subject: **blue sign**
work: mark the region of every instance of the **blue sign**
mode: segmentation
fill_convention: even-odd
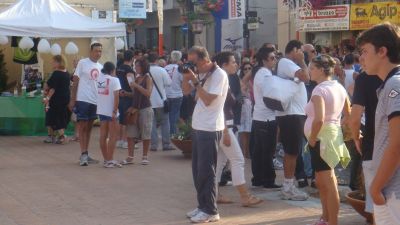
[[[188,24],[186,23],[181,26],[181,31],[185,33],[187,33],[189,29]]]
[[[129,18],[146,19],[146,0],[119,0],[119,18]]]

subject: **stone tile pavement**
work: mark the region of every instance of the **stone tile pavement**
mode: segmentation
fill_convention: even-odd
[[[0,225],[138,225],[142,224],[161,225],[171,225],[190,224],[184,214],[196,206],[195,191],[192,184],[190,160],[184,159],[179,150],[164,152],[150,152],[150,165],[145,166],[140,165],[141,150],[136,150],[136,164],[122,168],[104,169],[101,164],[84,167],[78,167],[79,148],[78,143],[72,142],[61,146],[42,143],[42,137],[9,137],[1,136],[0,141]],[[267,191],[260,188],[251,188],[252,192],[266,200],[263,204],[255,208],[246,208],[240,207],[238,194],[233,187],[228,186],[220,189],[223,194],[235,200],[234,204],[219,206],[221,221],[216,224],[298,225],[310,224],[319,217],[321,209],[318,199],[313,198],[304,202],[296,202],[280,201],[279,192]],[[340,214],[340,224],[347,225],[356,225],[365,224],[364,220],[353,210],[348,205],[342,204]],[[94,158],[101,159],[98,141],[98,128],[95,127],[89,151]],[[115,159],[123,159],[128,151],[121,149],[116,149]],[[249,162],[246,162],[246,172],[248,181],[250,177]],[[282,180],[282,173],[278,172],[278,177]]]

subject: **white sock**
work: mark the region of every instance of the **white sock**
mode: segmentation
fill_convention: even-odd
[[[292,185],[294,185],[294,180],[293,178],[289,179],[284,178],[283,187],[286,192]]]

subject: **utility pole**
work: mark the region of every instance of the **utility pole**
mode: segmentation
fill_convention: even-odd
[[[248,28],[249,17],[248,13],[249,9],[249,0],[246,0],[245,11],[245,24],[243,26],[243,36],[245,39],[246,47],[246,49],[249,53],[250,47],[250,32]]]

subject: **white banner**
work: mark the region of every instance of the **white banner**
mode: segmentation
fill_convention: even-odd
[[[228,18],[231,19],[245,19],[245,0],[228,0],[229,4],[228,6],[229,8],[229,14]]]
[[[146,17],[146,0],[119,0],[119,18],[134,18],[145,19]]]
[[[222,32],[221,37],[221,51],[232,51],[240,53],[243,49],[244,42],[243,35],[243,20],[236,20],[222,19],[221,28]]]
[[[335,5],[333,6],[326,6],[320,9],[316,9],[305,11],[299,15],[299,23],[298,30],[303,31],[321,31],[344,30],[349,30],[349,21],[350,5]]]

